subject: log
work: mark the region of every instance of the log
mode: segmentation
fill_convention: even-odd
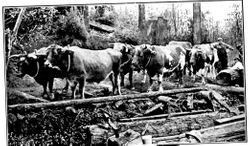
[[[164,105],[165,104],[160,103],[153,106],[153,107],[145,111],[144,116],[149,115],[151,115],[158,111],[163,109]]]
[[[93,22],[89,22],[89,25],[91,29],[95,29],[95,30],[104,32],[109,33],[110,33],[114,32],[114,28],[113,28],[109,26],[105,25],[95,22],[91,21]]]
[[[22,98],[28,101],[37,102],[47,103],[50,101],[40,98],[36,97],[26,93],[16,90],[12,90],[8,91],[12,94],[13,94],[19,97],[20,98]]]
[[[206,143],[211,143],[211,139],[211,138],[215,138],[213,139],[216,140],[216,138],[222,135],[230,134],[233,133],[241,131],[244,131],[246,127],[245,126],[245,121],[236,121],[238,122],[227,123],[229,124],[224,124],[216,126],[206,128],[198,130],[194,130],[186,133],[184,133],[177,135],[170,136],[164,137],[157,137],[153,138],[154,143],[156,143],[161,141],[165,141],[168,143],[172,143],[169,141],[173,141],[175,139],[179,139],[184,138],[189,135],[196,136],[196,135],[190,133],[200,133],[197,135],[201,137],[198,138],[197,136],[196,139],[201,139],[201,142]],[[212,141],[212,142],[216,142],[216,141]]]
[[[108,141],[107,142],[108,144],[112,143],[110,141],[114,142],[115,141],[121,145],[121,146],[126,145],[129,143],[130,144],[131,144],[130,142],[140,137],[141,135],[140,133],[130,129],[127,130],[119,134],[119,138],[117,138],[114,136],[110,137]],[[139,140],[140,144],[142,144],[142,142],[143,141]],[[109,145],[110,146],[113,144]]]
[[[218,112],[211,112],[209,113],[205,113],[194,115],[189,115],[178,117],[173,117],[170,119],[158,119],[139,121],[127,122],[121,123],[119,122],[120,131],[124,131],[128,129],[132,129],[141,133],[143,133],[145,129],[144,127],[147,127],[147,131],[143,134],[148,135],[153,135],[153,137],[163,137],[173,135],[178,135],[193,130],[197,130],[202,128],[206,128],[211,126],[215,124],[214,123],[213,119],[220,117],[224,118],[228,117],[228,113],[221,113],[218,116]],[[147,125],[147,124],[149,124],[148,128]]]
[[[24,110],[30,110],[40,108],[54,108],[70,106],[85,105],[93,103],[99,103],[116,101],[123,100],[137,99],[144,98],[151,98],[156,97],[162,95],[171,95],[180,93],[199,92],[199,91],[206,90],[206,88],[186,88],[182,89],[178,89],[166,90],[162,92],[155,92],[136,94],[122,95],[112,96],[102,97],[86,99],[78,99],[63,101],[58,101],[46,103],[25,104],[20,104],[12,105],[8,106],[8,110],[15,110],[19,111]]]
[[[169,114],[164,114],[158,115],[148,116],[138,117],[132,118],[120,119],[119,122],[129,122],[141,120],[147,120],[158,119],[172,117],[177,117],[189,115],[193,115],[205,113],[212,112],[211,110],[200,110],[202,111],[188,112],[184,112]]]
[[[230,108],[230,107],[223,99],[225,98],[221,96],[223,95],[220,95],[219,93],[215,91],[208,91],[209,93],[210,99],[213,99],[217,102],[228,111],[228,112],[233,113],[237,115],[239,114],[239,111],[235,109]]]
[[[163,103],[167,106],[170,106],[175,107],[179,109],[181,111],[180,107],[179,107],[175,101],[175,99],[174,101],[171,97],[165,96],[160,96],[156,99],[159,101]],[[170,110],[170,108],[167,109]]]
[[[242,115],[235,116],[228,118],[218,119],[214,120],[215,125],[225,124],[231,122],[239,121],[240,120],[244,120],[246,115],[244,114],[240,114]]]
[[[243,87],[229,86],[223,86],[212,84],[206,84],[205,86],[211,89],[222,91],[234,94],[244,94],[245,92],[245,88]]]
[[[8,42],[7,46],[8,44],[8,49],[7,58],[9,58],[11,53],[12,49],[12,46],[16,38],[18,31],[19,28],[22,21],[22,19],[26,9],[25,7],[22,7],[17,19],[16,23],[13,30],[12,34],[9,34],[9,38]],[[9,59],[7,61],[7,67],[9,64]]]
[[[212,99],[213,100],[220,104],[220,106],[224,107],[228,112],[233,113],[237,115],[240,114],[238,113],[240,112],[235,109],[230,108],[230,106],[226,103],[224,99],[225,99],[224,97],[217,92],[213,90],[208,90],[210,91],[199,91],[201,92],[197,93],[201,95],[201,99],[202,98],[206,101],[208,106],[213,110],[215,110],[212,108],[214,108],[212,103]]]

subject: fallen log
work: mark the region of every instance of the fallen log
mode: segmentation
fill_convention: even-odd
[[[178,89],[166,90],[162,92],[155,92],[136,94],[123,95],[111,96],[104,97],[85,99],[77,99],[73,100],[61,101],[45,103],[26,104],[20,104],[12,105],[8,106],[8,110],[30,110],[40,108],[55,108],[69,106],[85,105],[87,104],[96,103],[109,102],[122,100],[126,100],[144,98],[148,98],[157,97],[161,95],[171,95],[180,93],[199,92],[197,91],[207,90],[204,88],[185,88],[183,89]]]
[[[145,111],[144,115],[143,113],[144,116],[149,115],[151,115],[158,112],[158,111],[162,111],[164,106],[164,104],[160,103],[158,104],[157,104],[151,108]]]
[[[222,91],[229,92],[227,93],[240,94],[244,94],[245,92],[245,88],[243,87],[229,86],[223,86],[212,84],[206,84],[205,87],[207,87],[211,89]]]
[[[226,102],[224,99],[224,97],[217,92],[212,90],[213,91],[208,91],[209,93],[209,98],[214,100],[227,110],[228,112],[233,113],[237,115],[239,114],[239,111],[235,109],[230,108],[230,107]]]
[[[189,132],[180,134],[178,135],[163,137],[157,137],[153,138],[154,143],[157,143],[161,141],[164,141],[169,144],[172,141],[174,141],[174,139],[180,139],[185,138],[188,136],[192,136],[196,138],[194,139],[199,139],[202,143],[215,142],[219,142],[215,140],[222,135],[228,135],[241,131],[245,131],[246,129],[245,125],[245,121],[236,121],[238,122],[227,123],[229,124],[224,124],[216,126],[206,128],[198,130],[194,130]],[[195,134],[195,133],[200,133],[196,135]]]
[[[240,114],[242,115],[234,116],[229,118],[217,119],[214,121],[215,125],[225,124],[228,123],[237,121],[242,120],[244,120],[246,115],[244,114]]]
[[[213,103],[212,105],[212,100],[213,100],[220,104],[220,106],[221,106],[227,110],[228,112],[233,113],[237,115],[239,114],[239,111],[235,110],[237,109],[232,109],[226,102],[224,97],[217,92],[213,90],[208,90],[210,91],[201,91],[196,94],[200,96],[198,97],[204,99],[207,103],[208,106],[213,110],[214,110]]]
[[[145,120],[156,119],[165,118],[172,117],[176,117],[189,115],[193,115],[205,113],[212,112],[211,110],[200,110],[202,111],[184,112],[169,114],[164,114],[158,115],[148,116],[138,117],[132,118],[120,119],[119,122],[129,122],[141,120]]]
[[[13,90],[9,91],[9,93],[15,95],[15,97],[18,96],[18,98],[22,98],[22,100],[24,100],[28,102],[38,102],[47,103],[50,101],[37,97],[33,96],[29,94],[16,90]]]
[[[90,27],[91,29],[95,29],[95,30],[104,32],[109,33],[110,33],[114,32],[114,28],[113,28],[109,26],[105,25],[95,22],[91,21],[93,22],[89,22]]]

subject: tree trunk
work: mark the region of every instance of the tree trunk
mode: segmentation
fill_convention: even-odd
[[[199,3],[193,3],[193,40],[194,44],[200,44],[201,42],[201,4]]]
[[[87,5],[85,5],[84,4],[83,9],[84,20],[87,31],[89,30],[89,11],[87,10],[89,10]]]
[[[176,139],[180,139],[185,138],[188,136],[186,135],[191,135],[200,140],[201,143],[207,143],[211,142],[211,138],[213,142],[225,142],[225,139],[235,137],[236,134],[240,132],[242,133],[243,132],[245,133],[245,125],[246,125],[245,121],[237,121],[239,122],[234,122],[211,127],[206,128],[198,130],[191,131],[186,133],[182,133],[182,134],[164,137],[159,137],[153,138],[153,141],[157,143],[157,142],[164,141],[165,143],[160,142],[162,143],[160,144],[170,143],[172,144],[175,138]],[[246,136],[246,134],[242,134],[241,135],[242,137]],[[196,133],[198,134],[195,134]]]
[[[22,9],[21,7],[21,10],[19,14],[14,28],[12,34],[10,33],[12,32],[9,32],[8,37],[8,51],[7,56],[6,58],[8,59],[11,53],[11,49],[13,48],[12,46],[17,36],[18,30],[22,21],[22,18],[26,9],[24,6]],[[8,63],[8,60],[7,61]]]
[[[176,16],[174,4],[172,4],[172,15],[173,19],[172,17],[174,26],[175,38],[177,34],[177,24],[176,23],[177,19],[176,21]]]
[[[170,117],[180,117],[190,115],[194,115],[208,113],[213,112],[210,110],[203,110],[199,111],[185,112],[174,113],[170,114],[164,114],[158,115],[148,116],[138,117],[132,118],[120,119],[119,122],[129,122],[143,120],[154,120],[159,119],[166,118],[166,119]]]
[[[82,100],[78,99],[74,100],[62,101],[46,103],[25,104],[19,104],[8,106],[8,109],[11,110],[30,110],[40,108],[56,108],[68,106],[73,106],[91,104],[96,103],[100,103],[116,101],[125,100],[135,99],[146,98],[155,98],[161,95],[172,95],[180,93],[199,92],[199,91],[206,90],[205,88],[185,88],[183,89],[178,89],[166,90],[162,92],[154,92],[146,93],[134,94],[124,95],[110,96],[97,98],[83,99]]]
[[[143,4],[139,4],[139,15],[138,22],[138,26],[141,31],[143,31],[145,26],[145,5]]]

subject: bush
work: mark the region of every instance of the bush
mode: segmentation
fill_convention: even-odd
[[[67,16],[61,15],[59,20],[57,24],[56,35],[56,40],[57,40],[64,46],[65,46],[72,43],[74,40],[75,39],[79,40],[81,45],[84,46],[86,46],[86,42],[88,38],[88,33],[86,29],[84,21],[78,14],[77,10],[75,10],[71,9],[70,12],[67,12],[66,15]]]

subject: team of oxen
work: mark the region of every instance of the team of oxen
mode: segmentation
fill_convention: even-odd
[[[212,79],[216,77],[216,73],[227,66],[226,55],[219,46],[218,42],[209,44],[204,44],[192,46],[191,42],[171,41],[167,46],[161,46],[144,44],[135,46],[121,43],[116,43],[112,44],[112,47],[104,50],[92,50],[80,48],[76,46],[67,46],[63,47],[55,44],[40,49],[32,53],[18,55],[15,57],[20,57],[18,64],[19,76],[22,77],[27,74],[34,78],[39,84],[43,85],[44,90],[43,95],[48,97],[53,98],[53,82],[54,78],[61,78],[66,80],[66,85],[64,89],[67,91],[69,85],[72,91],[72,98],[76,98],[76,88],[79,84],[79,89],[80,97],[84,99],[84,93],[87,82],[95,82],[99,83],[107,78],[111,80],[114,94],[121,94],[120,86],[124,86],[124,76],[129,73],[129,88],[133,88],[133,71],[143,72],[145,80],[147,74],[149,78],[150,85],[147,91],[152,91],[152,87],[155,77],[157,77],[159,87],[159,91],[163,91],[162,83],[163,79],[168,77],[172,74],[175,73],[179,80],[179,84],[182,84],[182,78],[184,73],[194,77],[199,70],[202,70],[202,74],[203,78],[202,82],[205,83],[205,78],[210,70]],[[49,94],[47,91],[47,84],[49,87]],[[121,77],[121,83],[119,80]]]

